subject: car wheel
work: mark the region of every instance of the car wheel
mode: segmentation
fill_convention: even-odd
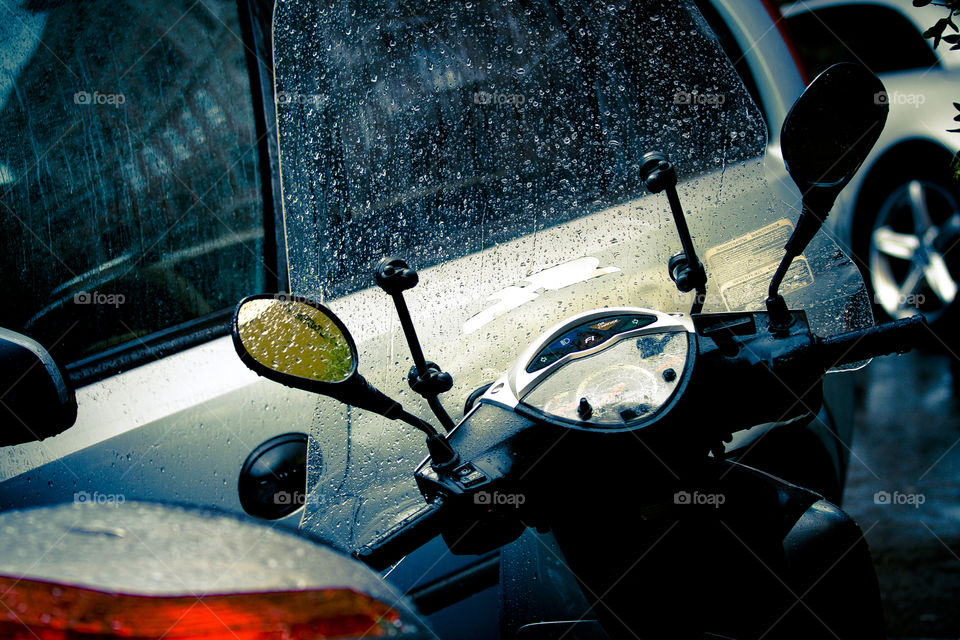
[[[885,197],[875,200],[881,202],[871,224],[861,224],[859,256],[867,269],[866,276],[878,314],[895,319],[907,317],[920,312],[934,328],[947,325],[946,318],[956,311],[960,276],[960,209],[955,189],[941,182],[918,176],[902,182],[887,192]]]

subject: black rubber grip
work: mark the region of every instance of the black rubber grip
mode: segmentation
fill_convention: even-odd
[[[442,505],[426,504],[421,509],[399,523],[376,540],[354,551],[353,556],[376,571],[382,571],[416,549],[422,546],[441,533],[445,518],[445,513]]]
[[[920,315],[863,329],[820,339],[818,344],[819,356],[826,370],[840,365],[854,363],[871,358],[894,353],[903,353],[910,350],[919,344],[927,334],[928,330],[925,319]]]

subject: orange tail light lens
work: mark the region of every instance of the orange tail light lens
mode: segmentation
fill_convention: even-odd
[[[397,610],[367,595],[345,588],[318,590],[188,596],[153,596],[118,594],[42,581],[22,580],[0,576],[0,637],[15,640],[95,640],[115,638],[181,640],[202,638],[212,640],[304,640],[393,637],[398,638],[420,638],[423,630],[402,619]]]

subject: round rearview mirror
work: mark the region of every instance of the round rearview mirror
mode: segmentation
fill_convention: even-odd
[[[877,140],[884,126],[889,109],[887,95],[883,84],[874,74],[861,65],[850,63],[840,63],[830,67],[817,76],[796,102],[784,121],[781,134],[781,148],[786,165],[793,179],[804,193],[811,187],[842,188],[858,170]]]
[[[347,382],[356,372],[358,359],[355,344],[342,322],[330,311],[318,303],[302,298],[280,294],[252,296],[241,301],[236,309],[233,328],[234,343],[244,363],[260,374],[289,386],[323,392],[328,385]]]

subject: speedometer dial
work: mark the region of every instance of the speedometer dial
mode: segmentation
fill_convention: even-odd
[[[681,374],[685,368],[688,355],[688,335],[681,331],[669,331],[624,339],[596,353],[572,360],[545,378],[522,399],[523,403],[555,418],[600,428],[619,428],[633,425],[656,414],[672,397],[681,381]]]
[[[584,380],[576,392],[576,397],[587,399],[593,420],[620,422],[624,414],[630,419],[651,413],[654,407],[653,398],[658,386],[655,376],[647,369],[634,365],[626,364],[597,371]],[[578,419],[580,414],[565,416],[571,419]]]

